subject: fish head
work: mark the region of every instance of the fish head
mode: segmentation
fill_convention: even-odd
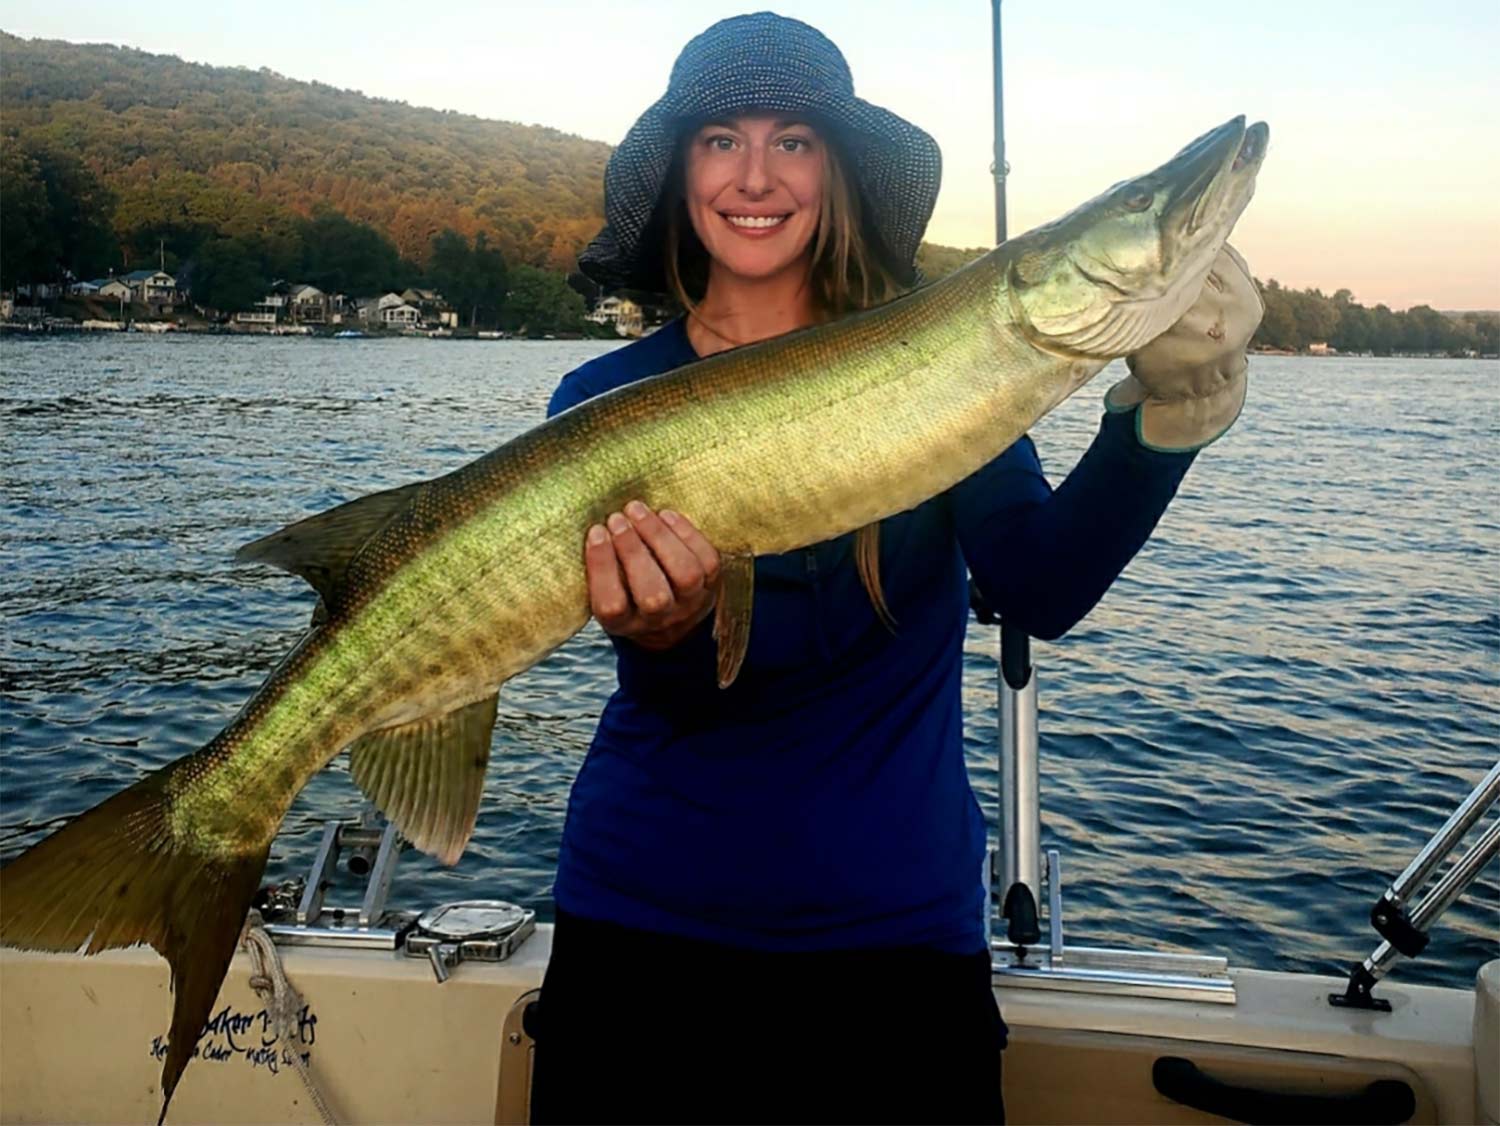
[[[1201,136],[1156,170],[1117,185],[1057,221],[1027,233],[1002,249],[1010,251],[1007,291],[1015,321],[1035,344],[1051,351],[1092,360],[1107,360],[1133,353],[1174,324],[1197,300],[1212,264],[1251,196],[1267,148],[1268,128],[1263,122],[1247,127],[1242,115]]]

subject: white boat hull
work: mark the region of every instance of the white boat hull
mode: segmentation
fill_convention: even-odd
[[[1354,1091],[1381,1077],[1403,1079],[1417,1095],[1416,1123],[1490,1122],[1476,1108],[1475,991],[1383,983],[1379,991],[1394,1007],[1389,1015],[1332,1008],[1326,998],[1345,984],[1336,978],[1237,970],[1235,1005],[1077,994],[997,985],[997,995],[1013,1036],[1004,1067],[1008,1115],[1013,1122],[1218,1122],[1224,1119],[1172,1103],[1152,1087],[1151,1064],[1163,1054],[1187,1057],[1216,1078],[1275,1090],[1323,1093]],[[426,961],[386,952],[282,947],[286,971],[307,1002],[299,1035],[313,1076],[340,1122],[525,1122],[530,1046],[520,1014],[540,983],[551,943],[551,927],[541,926],[509,962],[463,964],[440,986]],[[148,949],[85,957],[0,950],[0,1119],[7,1123],[154,1122],[159,1108],[160,1045],[170,1013],[167,965]],[[230,969],[211,1028],[177,1090],[169,1122],[314,1123],[321,1121],[250,983],[250,960],[240,953]],[[900,1008],[909,983],[888,982],[892,1036],[909,1036]],[[1493,1029],[1497,1000],[1492,987],[1482,1004]],[[641,998],[649,1004],[651,981],[641,980]]]

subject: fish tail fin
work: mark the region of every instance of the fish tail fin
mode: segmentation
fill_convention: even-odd
[[[175,767],[169,765],[81,815],[0,869],[0,943],[16,948],[88,953],[146,943],[163,955],[170,964],[174,1009],[162,1076],[162,1120],[175,1087],[195,1047],[224,978],[267,859],[268,845],[247,856],[208,854],[173,836],[167,817],[170,799],[166,786]]]

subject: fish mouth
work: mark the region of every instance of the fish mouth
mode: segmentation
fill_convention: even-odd
[[[1249,200],[1254,180],[1266,153],[1269,130],[1263,121],[1247,127],[1242,114],[1191,142],[1159,171],[1169,188],[1164,214],[1165,225],[1184,240],[1191,240],[1211,223],[1227,231]]]

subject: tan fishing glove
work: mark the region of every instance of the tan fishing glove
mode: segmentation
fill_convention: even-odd
[[[1247,346],[1262,318],[1264,307],[1245,261],[1227,243],[1218,255],[1198,300],[1172,327],[1126,360],[1131,374],[1106,393],[1105,407],[1113,413],[1140,407],[1135,428],[1138,438],[1147,448],[1167,452],[1190,452],[1210,444],[1228,430],[1242,410],[1247,386]]]

